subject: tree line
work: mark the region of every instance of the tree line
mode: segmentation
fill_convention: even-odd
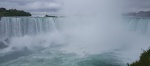
[[[6,8],[0,8],[0,17],[5,16],[33,16],[28,12],[26,12],[22,10],[12,9],[7,10]]]

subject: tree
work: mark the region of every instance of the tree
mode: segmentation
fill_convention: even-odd
[[[150,49],[146,51],[143,51],[143,52],[140,57],[140,60],[133,63],[128,66],[150,66]]]
[[[0,12],[3,12],[7,10],[4,8],[0,8]]]
[[[22,11],[24,10],[11,9],[7,10],[4,8],[0,8],[0,16],[30,16],[32,15],[28,12]]]

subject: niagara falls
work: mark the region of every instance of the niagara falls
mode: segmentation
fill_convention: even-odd
[[[12,0],[1,0],[0,5],[0,66],[150,66],[150,6],[149,8],[150,1],[146,0],[104,0]]]

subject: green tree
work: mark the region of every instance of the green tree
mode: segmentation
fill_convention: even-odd
[[[22,11],[24,10],[11,9],[7,10],[4,8],[0,8],[0,16],[30,16],[32,15],[28,12]]]
[[[146,51],[143,51],[143,52],[140,57],[140,60],[133,63],[128,66],[150,66],[150,49]]]

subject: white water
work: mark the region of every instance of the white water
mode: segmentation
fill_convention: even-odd
[[[19,37],[26,35],[35,35],[39,33],[43,33],[48,32],[55,30],[56,30],[56,25],[54,23],[56,22],[57,24],[57,21],[54,21],[58,18],[40,18],[36,17],[38,18],[30,17],[2,17],[0,23],[0,36],[3,37],[10,37],[14,36],[17,37],[21,36]]]
[[[34,34],[34,35],[30,34],[22,35],[23,36],[11,35],[13,36],[11,42],[11,43],[8,48],[2,50],[1,52],[1,56],[2,60],[0,60],[0,61],[4,63],[2,64],[3,66],[7,65],[22,66],[28,64],[26,65],[34,66],[35,65],[31,63],[35,63],[38,65],[36,66],[41,66],[41,64],[56,66],[60,66],[58,65],[65,66],[71,65],[74,66],[82,66],[91,65],[95,66],[104,65],[124,65],[124,64],[132,62],[138,59],[139,56],[142,51],[141,49],[147,49],[149,44],[149,37],[147,37],[147,32],[149,31],[148,29],[141,33],[141,32],[145,26],[145,30],[148,26],[142,25],[146,22],[149,23],[149,19],[145,19],[144,18],[145,22],[142,21],[143,19],[137,20],[139,24],[133,24],[135,20],[134,18],[130,19],[124,19],[127,21],[120,23],[110,23],[109,25],[107,21],[106,23],[100,22],[95,24],[91,21],[96,21],[97,17],[66,17],[68,18],[64,18],[56,19],[56,22],[52,25],[58,25],[51,28],[56,28],[55,30],[53,29],[48,32],[38,33]],[[7,57],[7,55],[13,55],[11,54],[16,54],[15,58],[11,57],[6,59],[8,59],[9,60],[5,60],[3,59]],[[56,61],[60,60],[60,63],[56,64],[55,64],[54,60]],[[19,54],[22,54],[18,56],[19,53],[15,53],[16,51],[22,52],[24,52]],[[53,18],[42,18],[43,21],[40,22],[42,22],[46,19],[51,19]],[[19,24],[15,24],[16,27],[20,26]],[[19,18],[12,18],[15,19],[23,19],[18,17]],[[136,27],[137,30],[131,30]],[[48,21],[48,24],[52,22],[50,21],[52,20]],[[37,24],[31,24],[34,26]],[[20,34],[20,31],[16,33]],[[39,59],[44,61],[38,61]],[[122,26],[127,26],[125,27],[120,27]],[[31,61],[30,61],[26,59],[30,59]],[[25,18],[28,19],[32,19],[30,18]],[[38,18],[33,18],[36,19],[40,19]],[[138,26],[137,25],[141,24],[140,26]],[[16,23],[14,22],[12,21],[12,23]],[[142,29],[139,27],[143,27]],[[16,62],[20,61],[20,63]],[[90,64],[87,62],[91,62]],[[129,30],[125,29],[128,28]],[[16,30],[15,27],[14,30]],[[9,19],[11,18],[6,18]],[[82,22],[77,22],[80,21]],[[49,27],[51,26],[50,24]],[[26,54],[27,51],[27,56]],[[23,62],[26,61],[28,62]],[[74,61],[73,65],[72,64]]]

